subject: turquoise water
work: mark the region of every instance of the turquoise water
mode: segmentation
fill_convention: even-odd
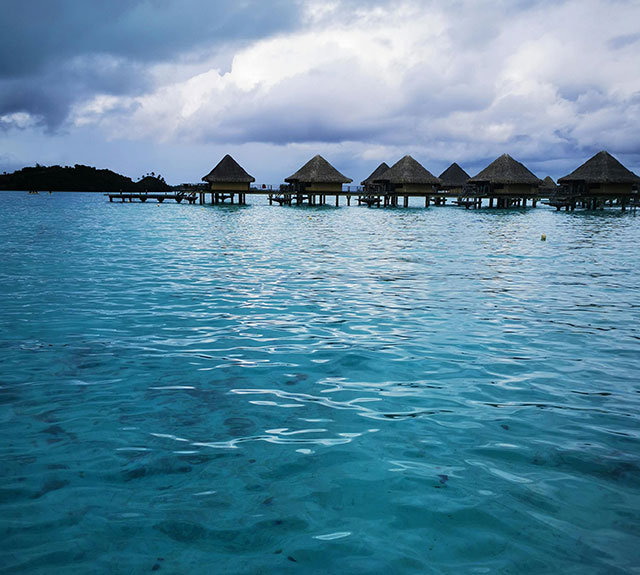
[[[108,203],[102,195],[1,193],[0,198],[0,574],[135,573],[619,573],[640,572],[640,217],[619,211],[560,213],[551,210],[467,211],[452,207],[403,209],[269,207],[263,199],[247,207]]]

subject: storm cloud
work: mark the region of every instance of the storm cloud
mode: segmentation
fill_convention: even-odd
[[[630,1],[438,2],[411,0],[400,2],[346,0],[284,2],[172,0],[93,2],[9,0],[0,29],[0,145],[21,141],[20,156],[28,163],[29,141],[42,153],[50,142],[84,140],[89,130],[102,155],[110,142],[124,142],[140,151],[141,161],[171,162],[169,178],[196,181],[201,174],[191,174],[175,160],[188,150],[202,154],[202,170],[208,170],[224,150],[235,151],[271,181],[285,175],[273,167],[273,157],[283,156],[281,171],[318,151],[343,162],[340,168],[360,180],[380,161],[392,162],[410,152],[434,173],[456,160],[472,173],[506,150],[542,175],[562,176],[600,149],[608,149],[634,170],[640,168],[640,67],[637,56],[640,45],[640,4]]]
[[[201,52],[218,55],[222,61],[226,49],[287,29],[296,23],[297,12],[288,1],[275,2],[220,0],[213,2],[205,0],[111,0],[107,2],[64,0],[4,0],[3,5],[4,16],[0,22],[0,114],[8,125],[13,114],[27,113],[48,130],[59,128],[68,117],[72,106],[95,95],[140,95],[156,86],[149,67],[166,62],[197,61]]]

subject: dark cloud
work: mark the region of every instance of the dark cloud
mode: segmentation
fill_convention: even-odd
[[[297,21],[297,5],[286,1],[235,0],[122,0],[96,1],[58,0],[3,0],[3,16],[0,22],[0,76],[25,76],[79,55],[94,54],[108,54],[136,61],[155,62],[175,57],[176,53],[191,50],[199,46],[262,37],[290,27]]]
[[[67,0],[4,0],[0,22],[0,116],[22,112],[28,113],[49,130],[57,129],[65,120],[73,104],[96,93],[137,95],[144,88],[152,87],[144,69],[150,64],[177,60],[182,54],[205,49],[208,55],[228,43],[236,43],[263,37],[291,27],[298,19],[297,4],[284,1],[238,0],[112,0],[106,2]]]
[[[30,114],[38,124],[48,131],[58,128],[65,120],[73,103],[91,97],[96,93],[119,95],[134,95],[142,93],[149,85],[150,80],[143,66],[139,63],[113,59],[105,56],[82,56],[65,62],[56,67],[45,69],[40,73],[27,76],[0,79],[0,116],[24,112]]]
[[[617,50],[621,49],[640,43],[640,33],[636,33],[632,34],[620,35],[613,38],[608,41],[608,45],[613,49]]]

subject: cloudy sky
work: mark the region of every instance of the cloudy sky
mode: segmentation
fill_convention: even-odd
[[[436,176],[455,160],[472,175],[505,151],[524,163],[540,177],[565,175],[599,150],[606,149],[640,175],[640,0],[456,0],[444,1],[406,0],[3,0],[0,27],[0,173],[28,165],[81,163],[114,170],[137,179],[150,170],[163,174],[169,183],[196,182],[229,152],[260,182],[277,184],[318,152],[358,183],[383,160],[390,164],[409,152]]]

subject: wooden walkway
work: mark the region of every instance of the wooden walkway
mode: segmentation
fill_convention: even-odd
[[[109,197],[109,201],[112,202],[116,200],[123,202],[131,202],[138,201],[144,203],[148,200],[155,200],[159,203],[162,203],[166,200],[173,200],[178,203],[180,203],[184,200],[190,204],[195,204],[196,200],[198,199],[196,193],[192,192],[160,193],[149,193],[145,192],[139,193],[118,192],[105,194]]]
[[[531,194],[520,197],[509,197],[498,194],[489,195],[468,190],[453,192],[435,190],[430,193],[406,195],[390,192],[364,190],[361,186],[350,186],[341,191],[324,194],[299,192],[283,186],[276,190],[269,186],[251,188],[245,192],[230,191],[226,192],[187,188],[173,192],[121,192],[105,193],[110,202],[145,202],[149,200],[162,203],[166,200],[204,205],[207,203],[207,195],[210,195],[212,205],[225,204],[228,200],[231,204],[246,205],[246,195],[256,195],[267,196],[270,205],[276,204],[289,206],[296,205],[320,206],[329,205],[340,206],[341,198],[345,199],[348,207],[354,199],[358,204],[370,207],[409,207],[411,199],[422,198],[425,208],[431,205],[444,206],[448,203],[469,209],[490,208],[501,209],[535,207],[539,201],[558,210],[574,211],[577,207],[589,210],[603,209],[607,207],[619,207],[624,211],[628,208],[635,212],[640,203],[640,194],[635,193],[621,198],[605,198],[569,196],[565,193],[548,193],[541,189],[539,194]]]
[[[604,210],[605,207],[620,207],[623,212],[628,208],[635,213],[640,203],[640,196],[633,194],[629,196],[616,197],[612,198],[608,197],[579,196],[571,195],[558,194],[551,196],[544,204],[555,207],[558,212],[563,209],[566,211],[574,211],[577,207],[589,210]]]

